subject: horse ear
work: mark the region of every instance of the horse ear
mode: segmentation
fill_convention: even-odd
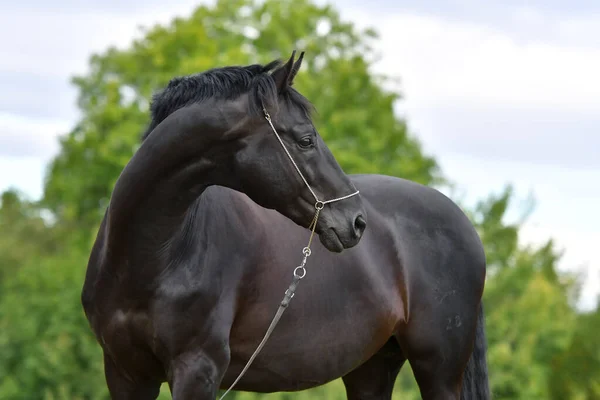
[[[291,73],[288,82],[289,86],[293,86],[293,81],[301,66],[305,52],[303,50],[300,55],[298,59],[293,65]]]
[[[282,66],[273,72],[272,76],[274,80],[279,93],[283,92],[289,85],[291,75],[293,70],[294,64],[294,59],[296,51],[294,50],[289,60]]]

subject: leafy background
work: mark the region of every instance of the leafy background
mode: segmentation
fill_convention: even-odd
[[[166,84],[172,76],[193,73],[217,66],[261,62],[288,57],[292,48],[304,49],[309,54],[296,81],[297,86],[318,108],[316,126],[347,173],[383,173],[407,178],[452,192],[452,178],[445,175],[431,155],[425,154],[417,137],[407,130],[407,123],[393,113],[393,104],[401,99],[401,94],[385,89],[388,77],[375,75],[371,67],[376,57],[372,45],[378,38],[376,30],[361,30],[341,19],[335,7],[317,5],[307,0],[226,0],[211,6],[200,6],[190,15],[147,30],[142,37],[123,50],[111,48],[90,58],[90,73],[73,78],[82,118],[61,138],[60,153],[49,163],[42,199],[34,202],[12,189],[1,194],[0,219],[0,399],[88,400],[109,399],[104,380],[100,350],[88,327],[80,303],[80,292],[89,252],[115,180],[135,150],[148,119],[148,101],[153,91]],[[484,240],[489,264],[489,275],[485,292],[491,385],[495,399],[600,399],[600,307],[583,314],[575,308],[580,286],[577,277],[558,271],[557,264],[561,254],[551,239],[539,246],[519,246],[518,237],[522,223],[507,223],[505,216],[515,197],[510,187],[503,187],[471,208],[463,205]],[[303,392],[266,394],[234,393],[236,400],[271,399],[346,398],[340,379],[322,387]],[[398,378],[393,399],[420,399],[408,363]],[[170,398],[166,384],[160,398]]]

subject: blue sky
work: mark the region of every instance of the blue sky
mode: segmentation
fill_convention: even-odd
[[[560,268],[587,273],[581,307],[591,307],[600,288],[600,256],[595,248],[600,241],[600,74],[600,3],[596,0],[566,2],[561,0],[492,0],[485,2],[470,0],[373,1],[333,0],[343,16],[360,26],[375,26],[381,37],[377,45],[382,57],[375,70],[400,78],[404,100],[397,105],[397,112],[407,118],[410,128],[472,202],[512,182],[520,200],[533,193],[538,205],[522,233],[522,243],[539,243],[552,236],[565,252]],[[0,191],[14,185],[34,198],[40,196],[45,165],[58,151],[56,136],[67,131],[77,119],[76,93],[68,81],[73,74],[85,72],[89,55],[110,45],[126,46],[138,32],[137,26],[169,21],[174,15],[187,15],[197,1],[133,0],[73,0],[1,2],[3,12],[0,16],[0,141]]]

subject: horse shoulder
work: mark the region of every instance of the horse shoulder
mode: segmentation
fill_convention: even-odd
[[[386,233],[394,238],[398,252],[406,264],[413,270],[420,270],[432,279],[436,276],[452,273],[453,268],[461,270],[476,281],[482,281],[485,275],[485,255],[482,242],[473,224],[458,205],[437,189],[401,178],[379,175],[359,175],[352,177],[355,183],[370,206],[370,210],[379,214],[380,220],[384,220]],[[380,229],[371,225],[370,229]]]

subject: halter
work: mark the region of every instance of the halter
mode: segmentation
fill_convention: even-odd
[[[281,145],[303,181],[313,196],[316,202],[315,205],[315,209],[319,210],[323,209],[324,205],[326,204],[335,202],[349,198],[360,193],[357,191],[351,194],[337,198],[332,199],[324,201],[319,200],[319,199],[305,178],[289,152],[284,144],[282,140],[272,123],[271,117],[263,106],[263,111],[265,115],[265,118],[268,122]]]
[[[320,212],[326,204],[344,200],[359,194],[358,189],[353,193],[340,197],[324,201],[319,199],[293,159],[283,142],[272,122],[271,117],[263,105],[264,116],[272,129],[276,137],[301,178],[315,199],[315,214],[309,228],[311,231],[307,246],[302,249],[303,259],[300,265],[295,268],[293,272],[293,281],[285,292],[284,297],[280,304],[279,308],[259,345],[248,361],[244,368],[235,380],[227,390],[218,400],[222,400],[238,382],[247,371],[253,361],[264,346],[291,300],[295,296],[295,291],[301,279],[305,278],[306,272],[305,266],[308,258],[311,254],[310,248],[315,231]]]

